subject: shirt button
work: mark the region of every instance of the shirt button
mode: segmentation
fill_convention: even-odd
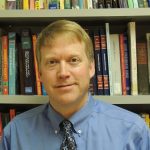
[[[58,131],[57,130],[53,131],[56,133],[54,134],[58,134]]]
[[[81,134],[83,132],[80,130],[78,130],[78,133]]]

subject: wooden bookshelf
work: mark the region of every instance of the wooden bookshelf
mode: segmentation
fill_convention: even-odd
[[[125,26],[124,21],[126,23],[130,21],[135,21],[138,23],[143,25],[144,33],[148,31],[147,30],[150,32],[149,24],[150,26],[150,8],[135,8],[131,9],[127,8],[114,8],[112,9],[87,9],[77,10],[73,9],[57,10],[0,10],[0,27],[4,28],[7,27],[15,25],[17,29],[17,27],[29,25],[39,26],[43,26],[46,24],[50,23],[52,21],[60,19],[68,19],[81,22],[87,22],[91,24],[94,22],[97,24],[108,22],[114,23],[114,25],[116,29],[114,30],[120,30],[119,27],[121,23]],[[150,95],[141,95],[137,96],[95,96],[96,99],[108,102],[109,103],[115,104],[133,111],[145,111],[150,112]],[[20,95],[12,96],[11,95],[7,96],[0,95],[0,110],[5,105],[38,105],[43,104],[48,102],[48,97],[46,96],[24,96]],[[138,26],[139,30],[141,30],[140,26],[139,28]]]

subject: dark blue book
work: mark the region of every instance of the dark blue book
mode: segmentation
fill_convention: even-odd
[[[129,52],[128,41],[127,34],[124,34],[124,42],[125,56],[125,64],[126,78],[126,91],[127,95],[131,95],[131,89],[130,74],[130,62],[129,57],[130,59]]]
[[[95,65],[96,74],[97,84],[97,94],[99,95],[103,95],[104,93],[104,89],[103,84],[104,86],[103,81],[103,75],[102,64],[101,51],[100,42],[99,29],[94,29],[94,36],[93,34],[94,40],[94,49]]]
[[[99,35],[100,37],[100,41],[101,51],[100,49],[101,53],[102,67],[102,71],[103,83],[104,95],[110,95],[109,79],[109,75],[108,64],[107,49],[106,42],[106,36],[105,29],[102,25],[102,27],[100,27]]]

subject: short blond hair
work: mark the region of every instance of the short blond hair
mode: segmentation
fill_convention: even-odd
[[[93,45],[91,39],[87,33],[80,25],[75,22],[67,20],[59,20],[52,23],[43,29],[39,35],[37,39],[36,51],[36,55],[38,64],[39,69],[40,68],[41,56],[41,48],[44,46],[53,46],[55,43],[55,39],[61,35],[64,34],[68,36],[69,39],[71,36],[72,40],[73,38],[79,41],[79,42],[83,42],[85,46],[85,50],[87,57],[90,62],[93,62],[94,58]]]

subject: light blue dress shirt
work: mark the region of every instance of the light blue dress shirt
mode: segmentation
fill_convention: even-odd
[[[73,115],[69,120],[72,122],[77,133],[74,133],[77,145],[77,150],[150,150],[150,132],[144,121],[137,115],[128,111],[113,105],[105,103],[101,101],[97,101],[92,98],[92,96],[89,96],[89,99],[84,107]],[[45,104],[19,115],[11,122],[5,127],[4,132],[0,146],[0,150],[59,150],[63,139],[62,135],[59,131],[59,124],[64,118],[57,113],[52,108],[49,104]]]

